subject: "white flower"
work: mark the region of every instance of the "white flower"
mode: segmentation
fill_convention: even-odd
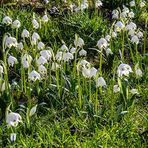
[[[15,28],[13,29],[18,28],[22,25],[21,24],[19,20],[15,20],[12,24],[12,28]]]
[[[42,21],[45,23],[49,22],[47,21],[49,20],[47,15],[45,15],[42,17]]]
[[[0,65],[0,75],[2,75],[4,73],[3,68],[4,67]]]
[[[31,116],[35,114],[36,113],[37,105],[33,106],[35,107],[32,107],[29,113],[29,116]]]
[[[131,22],[127,25],[126,24],[126,28],[125,26],[126,30],[130,31],[128,30],[136,30],[137,26],[135,23]]]
[[[92,68],[88,68],[84,67],[82,69],[82,75],[87,78],[95,77],[97,72],[97,69],[93,67]]]
[[[36,45],[37,43],[40,38],[39,34],[35,32],[32,34],[32,41],[31,41],[33,45]]]
[[[119,21],[115,24],[115,28],[117,32],[119,32],[124,29],[125,26],[123,22]]]
[[[109,42],[111,38],[111,37],[112,36],[108,35],[104,38]]]
[[[38,29],[39,28],[39,24],[36,19],[33,19],[32,22],[33,28]]]
[[[108,43],[105,38],[101,38],[97,43],[97,45],[99,49],[106,48],[108,45]]]
[[[44,0],[45,4],[48,4],[49,2],[49,0]]]
[[[110,48],[106,48],[108,49],[105,49],[107,57],[108,56],[111,54],[112,56],[113,53],[111,49]]]
[[[130,2],[130,7],[134,7],[136,4],[134,0]]]
[[[56,63],[53,62],[52,65],[51,69],[54,71],[59,68],[60,68],[60,65]]]
[[[119,11],[117,10],[113,10],[112,13],[112,18],[114,19],[118,19],[119,17]]]
[[[63,57],[63,52],[62,51],[58,51],[56,54],[56,60],[61,61]]]
[[[20,115],[20,114],[12,112],[8,114],[6,118],[6,123],[10,126],[16,127],[17,126],[20,121],[21,123],[21,119],[22,119]]]
[[[70,51],[72,54],[76,53],[76,48],[72,47],[70,50]]]
[[[134,35],[133,37],[132,35],[131,42],[137,44],[139,43],[139,39],[137,35]]]
[[[41,56],[37,59],[37,62],[36,60],[37,65],[45,65],[43,64],[47,63],[47,61],[45,57]]]
[[[2,21],[2,23],[8,25],[12,24],[12,20],[9,16],[5,16]]]
[[[28,78],[29,80],[30,81],[34,81],[42,79],[41,78],[40,74],[34,70],[29,74]]]
[[[137,78],[143,77],[142,76],[143,74],[140,68],[136,68],[135,73]]]
[[[114,93],[120,92],[120,87],[118,85],[114,85],[113,89]]]
[[[63,54],[63,59],[65,62],[70,60],[74,58],[72,53],[68,52]]]
[[[23,50],[24,48],[24,46],[22,42],[20,42],[19,44],[18,42],[17,49],[19,50]]]
[[[135,30],[131,29],[130,31],[129,29],[128,35],[132,36],[131,37],[135,35]]]
[[[99,87],[106,87],[106,83],[103,77],[99,77],[96,82],[96,86]]]
[[[129,19],[130,18],[134,18],[134,14],[135,15],[133,11],[130,11],[128,14]]]
[[[30,35],[29,31],[25,29],[23,29],[21,36],[23,38],[28,38]]]
[[[117,37],[117,33],[116,32],[112,32],[111,36],[114,38]]]
[[[118,77],[127,76],[129,76],[129,73],[133,72],[132,71],[131,67],[127,64],[120,64],[117,70],[117,73]]]
[[[60,51],[69,51],[68,47],[64,44],[63,44],[60,49],[62,50]]]
[[[134,94],[132,95],[139,94],[138,90],[136,89],[131,89],[131,93]]]
[[[84,40],[82,38],[78,37],[78,39],[76,36],[76,40],[75,38],[74,43],[75,47],[80,47],[80,48],[84,46]]]
[[[11,133],[10,136],[10,140],[13,144],[14,141],[16,141],[16,133]]]
[[[86,50],[83,49],[79,51],[79,55],[82,56],[86,56],[87,54]]]
[[[140,1],[140,7],[143,8],[146,4],[146,2],[144,1]]]
[[[13,65],[18,63],[17,59],[13,56],[9,56],[8,59],[8,65],[13,67]]]
[[[80,63],[80,65],[83,66],[81,67],[90,66],[90,63],[89,62],[85,60],[81,60]]]
[[[24,68],[29,68],[29,66],[30,66],[32,61],[32,57],[28,54],[24,54],[24,56],[22,58],[22,63]]]
[[[38,67],[38,70],[41,75],[42,74],[46,74],[47,72],[47,70],[45,66],[41,65]]]
[[[122,12],[129,13],[129,8],[127,8],[127,7],[123,5],[123,9]]]
[[[6,48],[17,47],[17,43],[18,45],[16,38],[10,36],[9,38],[8,35],[5,39],[5,46]]]
[[[121,18],[126,19],[127,15],[127,12],[123,12],[120,14]]]
[[[100,7],[104,4],[100,1],[102,0],[96,0],[95,5],[96,8]]]
[[[38,45],[38,49],[40,50],[44,49],[45,45],[43,42],[39,42]]]
[[[143,36],[143,32],[139,31],[137,34],[138,38],[142,38]]]
[[[40,51],[41,56],[42,56],[48,60],[52,57],[52,54],[50,50],[44,50]]]

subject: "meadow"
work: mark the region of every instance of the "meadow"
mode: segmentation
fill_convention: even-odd
[[[1,1],[0,12],[0,147],[28,148],[49,147],[66,147],[99,148],[144,148],[148,147],[148,79],[148,3],[143,0],[124,1],[112,0],[112,2],[103,0],[92,1],[88,0],[78,1],[69,0],[57,1],[51,1],[45,0],[41,3],[36,1],[28,2],[12,1],[11,2],[5,1]]]

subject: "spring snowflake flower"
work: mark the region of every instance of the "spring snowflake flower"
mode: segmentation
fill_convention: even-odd
[[[62,51],[69,51],[68,47],[64,44],[63,44],[60,49]]]
[[[31,41],[33,45],[36,45],[37,43],[40,38],[39,34],[35,32],[32,34],[32,41]]]
[[[38,29],[39,28],[39,24],[36,19],[33,19],[32,22],[33,28]]]
[[[119,11],[117,10],[113,10],[112,13],[112,18],[114,19],[118,19],[119,17]]]
[[[105,81],[103,77],[99,77],[96,81],[96,86],[99,87],[106,87],[107,86]]]
[[[131,22],[127,25],[125,26],[127,27],[125,27],[127,31],[134,30],[136,30],[137,26],[135,23]]]
[[[128,14],[129,19],[130,18],[134,18],[135,15],[133,11],[130,11]]]
[[[62,51],[58,51],[56,54],[56,59],[57,61],[61,61],[63,57],[63,52]]]
[[[16,141],[16,133],[11,133],[10,136],[10,140],[12,143]]]
[[[82,69],[82,75],[86,78],[88,78],[95,77],[97,72],[97,69],[93,67],[92,68],[88,68],[84,67]]]
[[[70,51],[72,54],[76,53],[76,48],[72,47],[70,50]]]
[[[96,0],[95,5],[96,8],[100,7],[104,4],[100,1],[102,0]]]
[[[118,66],[117,73],[118,77],[129,76],[130,73],[133,72],[131,68],[128,64],[121,64]]]
[[[111,49],[110,48],[106,48],[108,49],[105,49],[107,57],[108,56],[113,54],[113,53]]]
[[[83,66],[81,67],[90,66],[90,63],[89,62],[85,60],[81,60],[80,63],[80,65]]]
[[[119,21],[115,24],[115,29],[118,33],[119,32],[124,29],[125,26],[123,22]]]
[[[21,36],[23,38],[28,38],[30,35],[29,31],[25,29],[23,29]]]
[[[21,123],[22,118],[21,118],[20,114],[13,112],[12,112],[8,114],[6,118],[6,124],[7,122],[8,126],[11,126],[16,127],[17,126],[20,121]]]
[[[130,2],[130,7],[132,7],[136,6],[136,4],[134,0]]]
[[[129,13],[129,8],[128,8],[124,5],[123,4],[123,8],[122,12]]]
[[[137,34],[138,38],[143,38],[143,32],[139,31],[138,32]]]
[[[138,90],[136,89],[131,89],[131,93],[134,94],[132,95],[139,94]]]
[[[37,105],[33,106],[35,107],[32,107],[29,113],[29,116],[33,116],[36,112],[37,108]]]
[[[28,78],[29,80],[30,81],[34,81],[42,79],[41,78],[40,74],[34,70],[29,74]]]
[[[47,59],[45,57],[41,56],[37,59],[37,62],[36,60],[37,65],[45,65],[43,64],[47,63]]]
[[[48,4],[49,2],[49,0],[44,0],[45,4]]]
[[[107,42],[108,41],[109,42],[111,38],[110,34],[109,36],[108,34],[105,38]]]
[[[50,50],[43,50],[41,51],[40,52],[41,57],[42,56],[48,60],[50,60],[52,56],[52,54]]]
[[[139,39],[137,35],[133,35],[135,36],[132,36],[131,41],[134,45],[134,43],[137,44],[139,43]]]
[[[19,44],[18,42],[17,49],[19,50],[23,50],[24,48],[24,46],[22,42],[20,42]]]
[[[132,36],[131,37],[135,35],[135,30],[131,29],[130,31],[129,29],[128,35]]]
[[[21,24],[19,20],[15,20],[12,24],[12,28],[16,29],[19,28],[20,28]]]
[[[84,46],[84,40],[81,38],[79,37],[75,39],[74,42],[75,47],[80,47],[80,48]]]
[[[113,89],[114,93],[116,93],[120,92],[120,87],[118,85],[114,85]]]
[[[17,47],[18,44],[16,38],[10,36],[9,38],[8,35],[5,39],[5,48]]]
[[[116,32],[112,32],[111,35],[114,39],[115,38],[117,37],[117,33]]]
[[[43,50],[45,48],[45,44],[43,42],[39,42],[37,47],[38,47],[39,50]]]
[[[86,50],[83,49],[79,51],[79,55],[82,56],[86,56],[87,54]]]
[[[56,70],[61,67],[60,66],[60,65],[54,62],[53,61],[51,68],[54,72]]]
[[[140,8],[143,8],[146,4],[146,2],[144,1],[140,1]]]
[[[108,43],[105,38],[101,38],[97,43],[97,45],[99,49],[106,48],[108,45]]]
[[[47,73],[47,70],[45,66],[41,65],[38,67],[38,69],[39,73],[44,75],[45,74]]]
[[[47,23],[49,19],[47,15],[45,15],[42,17],[42,21],[45,23]]]
[[[32,57],[28,54],[24,54],[24,56],[22,58],[22,63],[24,68],[29,68],[31,64],[32,60]]]
[[[17,59],[13,56],[9,56],[8,59],[8,65],[13,67],[13,65],[18,63]]]
[[[66,62],[73,59],[74,58],[72,53],[68,52],[66,53],[64,53],[63,56],[63,60]]]
[[[141,69],[140,68],[136,68],[135,73],[137,78],[143,77],[142,76],[143,74]]]
[[[0,76],[4,73],[3,68],[4,67],[0,65]]]
[[[9,16],[5,16],[2,21],[2,23],[8,25],[12,24],[12,20]]]

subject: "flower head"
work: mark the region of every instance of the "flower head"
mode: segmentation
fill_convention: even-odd
[[[32,22],[33,28],[38,29],[39,28],[39,24],[36,19],[33,19]]]
[[[82,56],[86,56],[87,54],[86,50],[83,49],[79,51],[79,55]]]
[[[10,37],[7,36],[5,40],[5,46],[6,48],[17,47],[18,44],[16,38],[10,36]]]
[[[30,35],[29,31],[25,29],[23,29],[21,36],[23,38],[28,38]]]
[[[106,48],[108,45],[108,43],[105,38],[101,38],[97,43],[97,45],[99,49]]]
[[[6,118],[6,123],[10,126],[16,127],[17,126],[20,121],[21,123],[21,119],[22,119],[20,115],[20,114],[12,112],[8,114]]]
[[[15,20],[12,24],[12,28],[14,28],[15,29],[20,27],[21,25],[21,24],[19,20]]]
[[[4,67],[0,65],[0,75],[2,75],[4,73],[3,68]]]
[[[13,67],[13,65],[18,63],[17,59],[13,56],[9,56],[8,59],[8,65]]]
[[[9,16],[5,16],[2,21],[2,23],[8,25],[12,24],[12,20]]]
[[[103,77],[99,77],[96,81],[96,86],[99,87],[106,87],[106,83]]]
[[[34,70],[29,74],[28,78],[29,80],[30,81],[34,81],[42,79],[41,78],[40,74]]]
[[[47,59],[45,57],[41,56],[37,59],[37,62],[36,60],[37,65],[45,65],[43,64],[47,63]]]

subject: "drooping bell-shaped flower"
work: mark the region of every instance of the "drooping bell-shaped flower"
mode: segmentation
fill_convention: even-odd
[[[28,38],[30,35],[29,31],[25,29],[23,29],[21,36],[23,38]]]
[[[5,16],[2,21],[2,23],[8,25],[12,24],[12,20],[9,16]]]
[[[96,81],[96,87],[106,87],[106,83],[103,77],[99,77]]]
[[[29,74],[28,78],[29,80],[30,81],[34,81],[42,79],[41,78],[40,74],[34,70]]]
[[[21,24],[19,20],[15,20],[12,24],[12,28],[16,29],[19,28],[20,28]]]
[[[13,56],[9,56],[8,59],[8,65],[13,67],[13,65],[18,63],[18,60]]]
[[[98,40],[97,45],[99,49],[106,48],[108,45],[108,43],[105,38],[100,38],[102,39]]]

